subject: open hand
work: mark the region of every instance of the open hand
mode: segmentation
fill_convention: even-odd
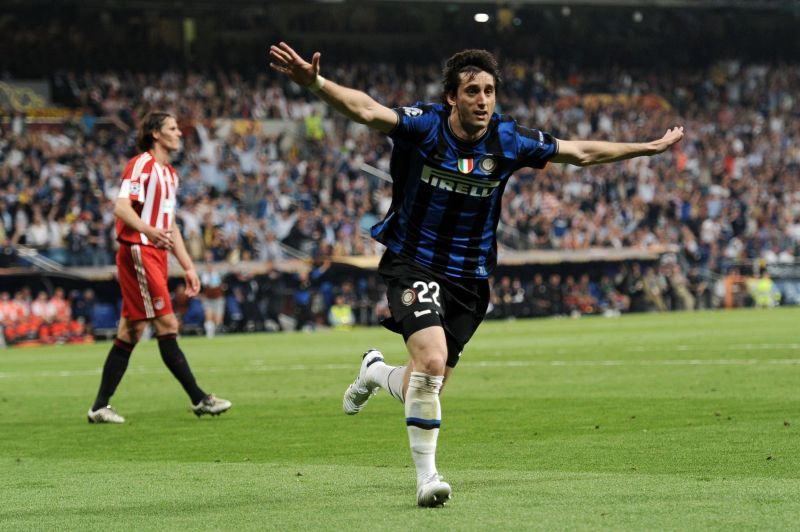
[[[681,125],[667,130],[665,134],[662,138],[652,142],[655,153],[661,153],[682,139],[684,135],[684,129]]]
[[[280,41],[279,45],[270,45],[270,67],[277,72],[284,74],[296,83],[302,86],[308,86],[314,82],[320,70],[319,65],[321,54],[315,51],[310,64],[301,57],[286,43]]]

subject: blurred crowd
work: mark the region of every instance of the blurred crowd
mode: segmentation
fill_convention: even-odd
[[[190,255],[197,261],[281,261],[288,253],[321,261],[333,256],[378,255],[383,249],[368,236],[368,230],[390,207],[391,184],[374,176],[389,170],[390,140],[335,115],[305,90],[265,74],[249,80],[234,73],[163,72],[158,74],[115,72],[54,75],[53,99],[75,111],[61,125],[33,126],[20,114],[13,115],[0,136],[0,262],[12,264],[16,247],[24,245],[66,266],[99,266],[113,264],[115,241],[112,207],[118,190],[120,170],[135,151],[136,120],[151,108],[167,109],[177,114],[184,136],[184,147],[173,162],[181,177],[179,219]],[[706,69],[672,71],[668,77],[650,72],[613,70],[561,73],[551,62],[539,62],[506,64],[498,111],[561,138],[637,141],[660,137],[669,126],[684,125],[687,137],[672,150],[657,157],[587,168],[552,165],[541,171],[520,170],[508,183],[500,230],[500,246],[513,249],[647,248],[672,244],[678,250],[674,268],[681,277],[709,280],[712,274],[725,275],[744,262],[793,262],[800,251],[800,65],[772,66],[723,62]],[[326,65],[326,77],[362,89],[389,106],[439,100],[439,67],[378,64]],[[610,307],[637,308],[636,298],[628,293]],[[264,120],[283,120],[297,128],[262,128]],[[678,294],[679,307],[689,307],[688,298]],[[598,287],[610,285],[599,278],[590,280]]]
[[[528,281],[517,275],[503,275],[493,286],[488,318],[542,317],[546,316],[577,317],[588,315],[619,316],[622,312],[690,311],[724,307],[752,307],[771,308],[781,303],[781,291],[765,269],[757,276],[734,273],[727,276],[709,280],[695,266],[686,275],[677,262],[668,259],[657,262],[642,264],[638,262],[626,263],[597,272],[576,275],[553,272],[547,276],[537,272]]]

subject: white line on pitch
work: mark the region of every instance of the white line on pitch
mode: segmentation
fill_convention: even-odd
[[[750,351],[767,350],[800,350],[800,344],[795,343],[789,344],[744,344],[722,345],[678,345],[671,348],[677,351],[689,351],[696,350],[700,351],[713,349],[714,350],[746,350]],[[631,346],[624,349],[628,352],[651,352],[659,349],[651,346],[640,346]]]
[[[772,365],[800,365],[800,359],[694,359],[676,360],[666,359],[662,360],[643,360],[635,361],[613,360],[553,360],[493,361],[463,362],[464,366],[493,367],[501,368],[506,367],[586,367],[643,366],[748,366],[761,364]],[[337,370],[354,370],[353,364],[301,364],[269,366],[258,360],[256,365],[238,368],[224,367],[201,368],[203,373],[257,372],[279,372]],[[77,370],[22,372],[0,372],[0,379],[27,377],[39,378],[93,376],[101,374],[101,368],[89,370]],[[160,368],[130,368],[128,374],[158,374],[167,370]]]
[[[557,366],[574,367],[585,366],[590,367],[613,366],[704,366],[727,365],[742,366],[762,364],[775,365],[800,365],[800,359],[677,359],[673,360],[642,360],[638,361],[606,360],[540,361],[533,360],[529,361],[481,361],[476,364],[481,367],[514,367],[537,366]]]

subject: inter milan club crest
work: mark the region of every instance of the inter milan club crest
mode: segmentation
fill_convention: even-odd
[[[495,159],[490,156],[484,156],[479,162],[479,167],[481,171],[487,174],[491,174],[495,170],[497,163]]]
[[[458,161],[458,169],[461,173],[468,174],[472,172],[474,168],[474,159],[464,159],[460,158]]]
[[[415,302],[416,296],[416,292],[412,289],[407,289],[402,292],[401,297],[401,301],[405,306],[409,306]]]

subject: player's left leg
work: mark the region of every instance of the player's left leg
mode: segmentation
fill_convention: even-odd
[[[173,312],[158,317],[153,320],[156,332],[160,353],[163,361],[175,378],[179,381],[190,398],[192,403],[192,409],[197,416],[206,414],[217,415],[227,411],[231,406],[230,401],[216,397],[212,394],[208,394],[199,387],[184,354],[177,343],[178,321]]]
[[[389,394],[401,403],[405,403],[405,396],[411,373],[407,370],[411,363],[400,366],[392,366],[385,363],[384,356],[379,350],[373,348],[368,350],[363,354],[359,373],[354,381],[346,389],[343,399],[343,410],[349,415],[355,415],[361,411],[371,396],[375,394],[381,388],[386,389]],[[460,348],[454,348],[455,344],[447,337],[448,360],[444,375],[443,386],[453,369],[450,365],[451,359],[457,361],[460,354]]]
[[[370,397],[376,393],[381,386],[373,380],[368,379],[367,375],[374,366],[379,365],[385,365],[382,353],[376,349],[369,349],[363,355],[359,373],[355,380],[349,385],[344,394],[343,399],[343,409],[346,414],[353,415],[358,414],[366,404]]]
[[[374,362],[366,367],[362,381],[365,383],[365,387],[370,390],[370,395],[374,394],[378,388],[384,388],[390,395],[401,403],[405,403],[405,396],[411,374],[408,370],[409,365],[397,366],[391,366],[382,360]],[[439,394],[442,395],[445,386],[451,373],[454,368],[446,365],[442,387]]]
[[[405,392],[407,388],[410,372],[407,371],[408,365],[398,366],[391,366],[384,363],[386,362],[378,362],[368,368],[366,372],[366,381],[368,385],[375,386],[385,389],[392,397],[404,404],[405,399]]]

